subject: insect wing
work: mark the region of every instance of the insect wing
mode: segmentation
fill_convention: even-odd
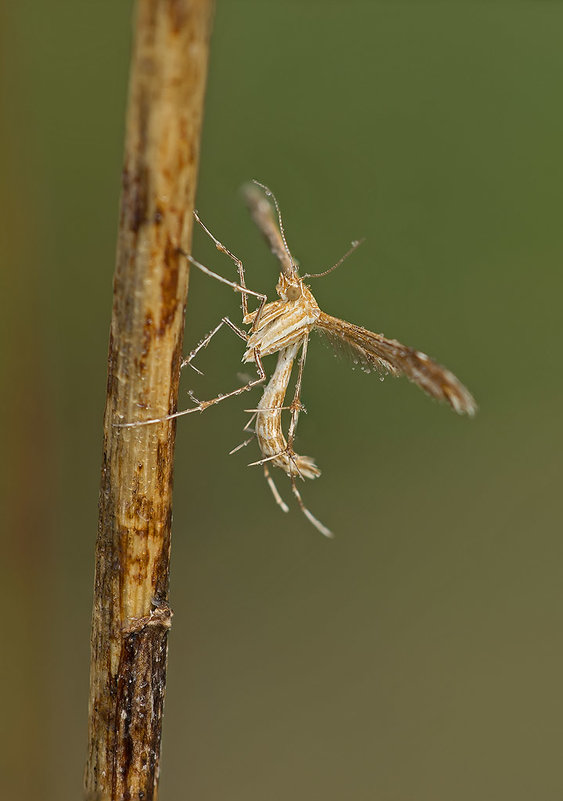
[[[374,369],[379,372],[405,376],[434,398],[448,402],[457,413],[473,416],[477,409],[476,403],[467,389],[451,372],[434,361],[424,353],[411,349],[401,343],[321,312],[316,324],[317,328],[329,337],[330,342],[337,342],[350,351],[353,358],[369,369]]]

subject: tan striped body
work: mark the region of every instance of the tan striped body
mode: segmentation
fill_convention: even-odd
[[[297,455],[288,448],[287,442],[282,430],[282,409],[294,362],[303,341],[303,337],[279,352],[277,365],[258,405],[255,430],[261,452],[264,458],[271,464],[282,469],[289,476],[296,476],[304,478],[314,478],[320,475],[320,471],[311,457]]]
[[[321,313],[320,309],[308,287],[301,285],[301,294],[298,300],[292,301],[283,299],[266,304],[260,316],[257,327],[252,329],[242,361],[247,362],[254,361],[254,349],[259,348],[260,356],[266,356],[279,351],[291,345],[297,341],[301,342],[304,336],[308,336],[314,327]],[[254,322],[257,312],[252,312],[243,319],[246,324]]]

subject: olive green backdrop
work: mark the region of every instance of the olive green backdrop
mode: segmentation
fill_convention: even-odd
[[[481,409],[475,420],[460,419],[406,382],[363,375],[313,337],[305,376],[298,450],[316,457],[324,475],[302,487],[307,504],[338,536],[327,542],[293,506],[286,516],[276,507],[259,469],[245,466],[258,457],[255,444],[230,457],[258,391],[178,424],[171,589],[174,623],[171,636],[160,798],[243,801],[372,801],[556,801],[563,796],[561,445],[562,141],[563,5],[556,2],[219,2],[214,33],[197,208],[210,227],[247,265],[249,286],[273,296],[277,267],[247,216],[237,189],[252,176],[269,184],[280,198],[291,248],[307,272],[333,265],[354,238],[367,237],[361,249],[337,271],[313,285],[323,309],[418,347],[453,369],[475,394]],[[2,314],[5,534],[1,572],[4,617],[1,751],[6,799],[69,801],[80,797],[86,735],[90,610],[107,350],[133,3],[27,0],[2,10],[3,47]],[[242,343],[225,331],[210,346],[185,384],[202,397],[237,386]],[[238,300],[227,288],[194,273],[190,288],[187,350],[225,314],[238,315]],[[210,267],[232,278],[234,266],[197,233],[193,252]],[[277,487],[291,503],[288,482],[280,472]]]

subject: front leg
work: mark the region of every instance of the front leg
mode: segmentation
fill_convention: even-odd
[[[249,289],[244,284],[238,284],[225,278],[211,270],[207,267],[196,260],[189,254],[184,251],[179,247],[177,253],[184,256],[189,261],[191,265],[195,267],[207,275],[233,288],[233,290],[242,294],[243,298],[243,310],[247,307],[245,298],[249,295],[255,297],[260,300],[254,323],[255,327],[265,305],[267,301],[267,296],[263,293],[259,293]]]
[[[223,317],[219,323],[190,353],[181,363],[180,368],[181,369],[187,365],[191,366],[195,371],[201,375],[204,375],[200,370],[191,363],[193,359],[201,349],[206,348],[209,343],[215,334],[225,325],[229,327],[242,339],[247,342],[248,338],[248,334],[238,327],[227,317]]]
[[[228,256],[236,265],[239,276],[239,281],[242,288],[246,289],[244,266],[242,260],[237,257],[218,240],[216,238],[201,220],[197,211],[194,210],[193,214],[195,219],[204,231],[214,243],[217,249],[218,250]],[[247,316],[248,312],[248,303],[246,294],[242,293],[242,306],[243,318]]]
[[[260,355],[259,349],[254,349],[254,362],[258,373],[258,377],[250,381],[245,385],[225,394],[221,394],[207,401],[197,401],[194,407],[157,418],[129,423],[114,423],[113,426],[119,428],[131,428],[155,424],[165,422],[174,419],[196,412],[202,412],[210,406],[217,404],[226,399],[232,397],[239,395],[264,381],[266,376]]]

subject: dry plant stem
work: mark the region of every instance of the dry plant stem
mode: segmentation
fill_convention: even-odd
[[[139,0],[131,71],[119,233],[110,341],[92,631],[88,758],[85,775],[86,797],[91,800],[156,799],[170,610],[168,600],[174,422],[138,429],[115,428],[112,423],[138,416],[140,408],[163,415],[176,409],[189,264],[176,250],[190,246],[212,10],[212,0]]]

